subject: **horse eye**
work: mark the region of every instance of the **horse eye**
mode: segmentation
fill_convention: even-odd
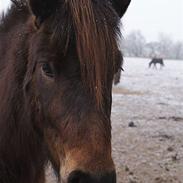
[[[45,75],[52,78],[54,77],[54,73],[52,68],[50,64],[46,63],[45,62],[42,66],[42,69]]]

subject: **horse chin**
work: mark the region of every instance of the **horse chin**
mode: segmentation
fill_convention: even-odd
[[[68,175],[69,177],[69,171],[68,173],[65,169],[61,168],[60,172],[60,176],[61,182],[66,183],[67,183]]]
[[[62,183],[67,183],[67,179],[66,178],[61,176],[59,181]]]
[[[68,178],[71,172],[72,172],[77,169],[76,163],[73,162],[75,161],[67,162],[65,161],[60,164],[62,164],[60,168],[60,173],[59,171],[60,178],[62,183],[67,183],[68,182]]]

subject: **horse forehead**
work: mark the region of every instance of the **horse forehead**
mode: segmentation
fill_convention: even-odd
[[[52,37],[54,37],[56,34],[58,39],[66,36],[68,33],[72,34],[76,32],[76,29],[74,25],[75,24],[81,23],[81,22],[78,21],[83,21],[82,23],[86,23],[82,28],[87,28],[86,26],[88,22],[91,22],[91,19],[95,18],[94,19],[96,26],[99,28],[105,27],[107,30],[108,28],[119,31],[116,28],[118,27],[119,19],[119,18],[110,7],[110,5],[105,6],[100,6],[94,5],[92,10],[94,15],[93,17],[88,17],[90,20],[85,19],[85,21],[81,20],[85,18],[79,18],[77,23],[76,21],[76,17],[73,16],[76,16],[72,14],[71,10],[67,9],[65,10],[62,6],[58,8],[58,9],[54,14],[47,27],[49,30],[51,27],[51,31],[53,35]],[[87,31],[91,31],[93,30],[89,30]]]
[[[74,26],[74,22],[73,18],[69,9],[65,10],[63,5],[62,3],[58,9],[44,28],[45,33],[46,32],[50,32],[49,33],[48,37],[46,34],[46,41],[50,42],[54,50],[55,51],[51,53],[57,52],[57,55],[61,53],[65,55],[69,51],[72,55],[75,51],[77,55],[77,50],[76,29]],[[106,6],[98,6],[96,2],[100,2],[98,0],[94,0],[93,3],[95,9],[95,6],[102,11],[103,11],[103,13],[93,10],[95,15],[94,17],[97,28],[100,32],[101,28],[105,29],[108,29],[109,33],[108,36],[115,41],[118,34],[120,37],[120,31],[118,26],[119,20],[115,13],[111,10],[111,6],[111,4],[106,2],[108,2],[108,0],[104,0],[106,1],[98,4],[105,4]],[[109,48],[107,52],[110,52],[110,50],[112,55],[114,51],[111,44],[108,44],[107,47]],[[111,11],[111,16],[105,12],[107,8],[105,7],[109,7],[108,8],[110,11],[106,11],[109,13]],[[86,29],[85,31],[89,32],[94,31],[91,29]],[[118,52],[118,48],[116,46],[115,52]],[[66,4],[68,0],[65,0]]]

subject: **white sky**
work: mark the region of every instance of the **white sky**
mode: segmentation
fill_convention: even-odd
[[[159,33],[164,33],[168,35],[173,39],[183,41],[183,0],[132,0],[132,2],[124,18],[123,19],[123,30],[124,36],[133,30],[140,30],[144,35],[148,41],[153,41],[157,39]],[[9,0],[0,0],[0,11],[1,11],[7,7],[9,3]]]
[[[165,33],[171,37],[172,39],[179,40],[183,41],[183,0],[132,0],[132,2],[123,20],[123,31],[125,34],[128,33],[133,30],[141,30],[142,32],[145,36],[147,40],[155,40],[158,38],[158,34],[161,33]]]
[[[8,7],[10,1],[8,0],[0,0],[0,12]]]

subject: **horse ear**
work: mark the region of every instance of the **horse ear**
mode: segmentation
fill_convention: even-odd
[[[50,16],[56,9],[57,3],[58,0],[28,0],[30,9],[35,16],[36,18],[36,24],[40,25],[40,24],[44,22],[44,20]]]
[[[112,0],[112,3],[113,7],[116,11],[120,17],[121,18],[123,16],[127,9],[131,1],[132,0]]]

